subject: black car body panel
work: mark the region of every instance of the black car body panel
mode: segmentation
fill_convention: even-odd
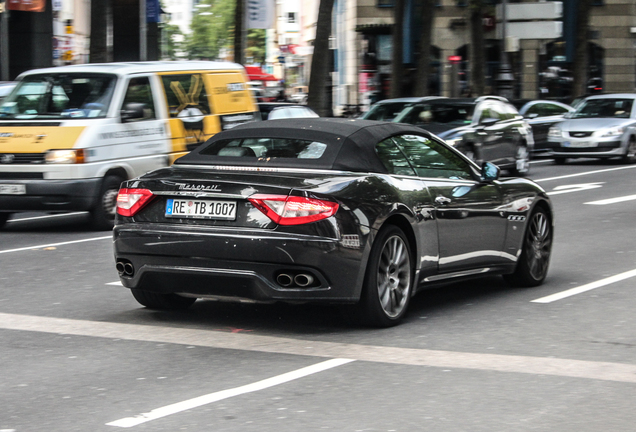
[[[219,134],[171,167],[154,171],[122,184],[122,190],[142,189],[152,191],[152,198],[139,212],[131,216],[117,215],[114,236],[115,259],[119,264],[131,264],[131,270],[119,276],[125,287],[163,294],[175,293],[195,297],[235,297],[261,301],[316,301],[354,303],[361,298],[369,256],[378,233],[388,225],[398,226],[408,240],[414,259],[415,290],[426,286],[484,274],[512,273],[516,267],[529,214],[539,205],[551,214],[550,200],[541,188],[530,180],[514,178],[485,181],[478,166],[422,129],[406,125],[359,120],[295,119],[244,125]],[[432,177],[393,174],[376,153],[376,144],[402,136],[416,136],[433,143],[466,169],[466,176]],[[299,135],[310,140],[319,140],[329,144],[323,159],[311,160],[221,156],[208,150],[233,140],[276,136],[286,140]],[[297,225],[277,224],[251,202],[252,197],[274,195],[323,200],[338,204],[338,212],[327,218]],[[168,216],[169,201],[175,199],[236,203],[236,218],[219,220]],[[297,285],[280,285],[280,274],[311,275],[312,283]]]

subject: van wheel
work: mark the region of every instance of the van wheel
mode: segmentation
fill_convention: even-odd
[[[118,176],[108,176],[104,178],[94,207],[90,212],[90,218],[92,227],[97,230],[111,230],[114,225],[114,221],[116,209],[117,196],[121,183],[125,180]]]
[[[132,288],[131,291],[134,298],[142,305],[150,309],[165,310],[184,310],[190,307],[196,300],[196,298],[184,297],[172,293],[166,294],[156,293],[139,289]]]
[[[0,213],[0,228],[3,228],[7,221],[11,215],[11,213]]]

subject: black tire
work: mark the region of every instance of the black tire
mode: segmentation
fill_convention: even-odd
[[[125,180],[118,176],[108,176],[104,178],[98,195],[96,198],[95,206],[90,211],[90,219],[91,225],[94,229],[102,231],[111,230],[113,229],[116,210],[116,204],[117,194],[121,184]]]
[[[10,218],[11,214],[11,213],[0,212],[0,229],[4,227],[8,219]]]
[[[507,282],[514,286],[523,287],[534,287],[542,284],[547,274],[550,259],[553,236],[551,218],[547,211],[539,207],[530,216],[523,239],[522,250],[515,272],[504,276]]]
[[[367,265],[361,299],[358,305],[359,315],[363,323],[376,327],[389,327],[399,324],[406,313],[412,295],[414,275],[413,268],[413,260],[408,242],[403,232],[397,226],[389,225],[380,230],[374,242]]]
[[[150,309],[165,310],[184,310],[189,308],[196,300],[196,298],[184,297],[172,293],[168,294],[155,293],[153,292],[133,288],[131,291],[134,298],[142,305]]]
[[[623,163],[630,164],[636,162],[636,139],[632,136],[629,141],[626,151],[626,153],[621,159]]]
[[[521,177],[528,175],[530,168],[530,152],[525,144],[520,144],[517,148],[515,152],[515,159],[514,164],[510,171],[513,175]]]
[[[562,157],[555,157],[554,159],[554,163],[557,165],[564,165],[566,162],[566,158]]]

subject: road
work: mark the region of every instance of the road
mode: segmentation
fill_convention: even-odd
[[[551,269],[544,285],[531,289],[512,289],[499,276],[430,290],[417,295],[402,326],[381,330],[355,326],[335,307],[311,305],[263,305],[198,301],[188,312],[155,312],[140,307],[127,290],[118,285],[109,233],[90,231],[84,213],[63,215],[18,214],[0,234],[0,432],[65,431],[313,431],[591,431],[634,432],[636,396],[636,299],[633,295],[636,278],[636,166],[583,160],[559,166],[540,160],[533,163],[531,176],[553,196],[556,227]]]

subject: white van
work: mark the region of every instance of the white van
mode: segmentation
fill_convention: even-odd
[[[19,76],[17,87],[0,103],[0,228],[12,213],[23,211],[89,211],[93,225],[99,229],[112,229],[117,192],[121,182],[157,168],[167,166],[218,132],[258,118],[256,104],[246,85],[247,79],[243,67],[235,63],[183,61],[179,62],[145,62],[74,65],[28,71]]]

